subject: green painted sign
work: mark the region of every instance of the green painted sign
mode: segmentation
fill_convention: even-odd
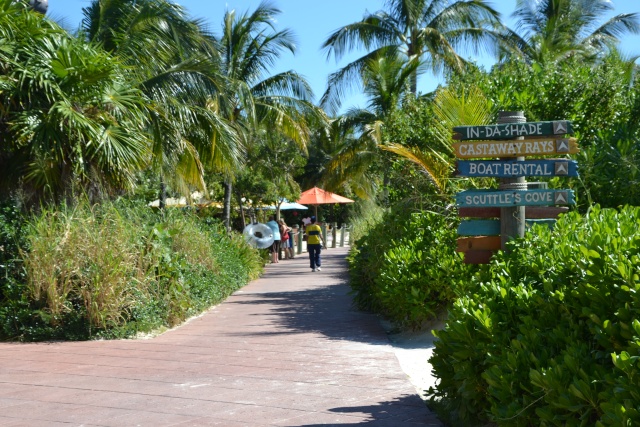
[[[571,122],[567,121],[550,121],[546,122],[535,122],[515,123],[475,126],[462,126],[454,127],[454,139],[461,140],[484,140],[507,139],[515,139],[519,137],[532,137],[551,136],[573,134],[573,130]]]
[[[565,205],[571,205],[575,204],[574,194],[572,190],[551,190],[543,189],[521,190],[507,190],[503,191],[489,190],[481,190],[474,189],[461,192],[456,195],[456,202],[459,207],[497,207],[530,206]]]

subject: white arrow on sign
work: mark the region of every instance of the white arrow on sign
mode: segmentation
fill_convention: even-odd
[[[554,134],[558,135],[561,134],[566,134],[567,132],[567,122],[565,121],[555,121],[554,120],[553,125]]]
[[[568,162],[555,162],[555,174],[556,176],[561,175],[568,175],[569,172],[568,167]]]
[[[568,153],[569,151],[569,140],[567,139],[560,139],[556,140],[556,152],[559,153]]]
[[[567,204],[568,198],[567,192],[556,192],[555,195],[555,204]]]

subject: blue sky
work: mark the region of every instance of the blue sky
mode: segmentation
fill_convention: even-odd
[[[305,76],[311,85],[318,99],[325,90],[327,75],[348,63],[349,56],[337,63],[333,60],[327,61],[326,54],[320,51],[321,44],[332,31],[346,24],[360,20],[366,11],[374,12],[381,9],[384,4],[383,0],[271,0],[271,2],[283,12],[278,16],[277,28],[291,28],[297,36],[298,50],[296,56],[284,55],[274,71],[277,72],[292,69]],[[175,2],[185,7],[191,16],[204,19],[210,25],[210,29],[217,34],[225,10],[235,9],[239,12],[255,9],[261,0],[175,0]],[[64,23],[66,28],[72,30],[76,29],[82,18],[82,8],[91,4],[90,0],[49,0],[48,16]],[[640,12],[640,0],[614,0],[615,13],[625,13]],[[503,16],[507,24],[516,4],[515,0],[495,0],[493,5]],[[622,41],[622,49],[629,54],[640,55],[640,36],[626,36]],[[425,75],[419,79],[419,91],[426,92],[433,90],[441,80],[436,77]],[[363,98],[355,94],[352,98],[345,101],[345,106],[355,105],[365,107]],[[479,57],[478,62],[482,64],[491,65],[491,58]]]

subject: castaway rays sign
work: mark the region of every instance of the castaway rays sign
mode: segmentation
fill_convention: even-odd
[[[538,138],[540,139],[497,141],[469,142],[459,142],[453,144],[456,157],[465,159],[474,158],[501,157],[538,156],[562,154],[574,154],[580,152],[575,138],[563,138],[559,139],[549,138]]]

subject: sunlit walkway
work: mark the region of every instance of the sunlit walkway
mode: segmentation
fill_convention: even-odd
[[[441,426],[435,417],[430,413],[401,369],[384,332],[375,317],[352,309],[346,281],[345,247],[323,251],[323,271],[311,274],[306,254],[266,267],[266,274],[233,295],[226,302],[187,324],[153,339],[34,344],[0,343],[0,425],[7,426],[238,426],[281,426],[356,425],[396,427],[403,426]]]

